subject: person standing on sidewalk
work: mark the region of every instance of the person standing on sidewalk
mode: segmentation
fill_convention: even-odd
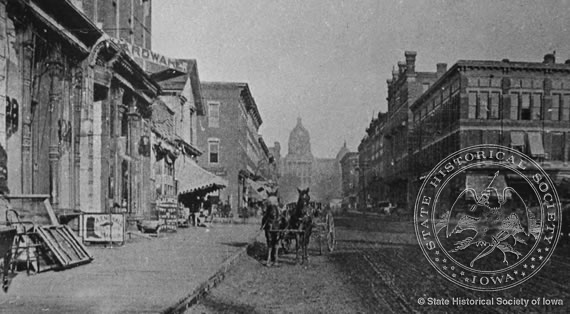
[[[0,222],[5,222],[6,216],[6,212],[11,209],[8,199],[4,196],[9,194],[8,182],[7,181],[8,177],[7,166],[7,154],[3,146],[0,143]]]

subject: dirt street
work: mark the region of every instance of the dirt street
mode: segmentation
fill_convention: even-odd
[[[318,256],[318,248],[314,240],[311,249],[312,258],[308,266],[294,265],[294,254],[282,255],[282,264],[277,267],[265,267],[263,259],[266,245],[258,242],[248,250],[249,255],[227,274],[225,280],[197,305],[190,309],[190,313],[456,313],[460,312],[469,313],[567,313],[570,308],[570,288],[567,283],[570,278],[569,247],[559,247],[548,266],[529,281],[509,290],[493,292],[481,292],[464,289],[451,283],[436,272],[426,260],[416,242],[412,223],[398,221],[391,218],[376,216],[351,215],[335,218],[336,225],[337,245],[335,253]],[[419,305],[419,298],[432,301],[457,299],[482,300],[495,300],[493,305]],[[532,300],[537,298],[560,299],[564,304],[518,304],[520,299]],[[497,303],[498,299],[509,301],[507,305]]]

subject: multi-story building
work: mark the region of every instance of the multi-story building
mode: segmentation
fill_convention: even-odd
[[[362,140],[358,147],[358,165],[356,169],[358,177],[357,197],[359,205],[363,207],[370,207],[379,202],[385,200],[386,196],[386,192],[381,175],[385,163],[384,152],[384,141],[383,130],[386,120],[387,114],[380,112],[377,116],[372,119],[369,125],[366,129],[366,134]]]
[[[71,2],[101,29],[111,37],[123,40],[129,44],[151,50],[152,34],[151,11],[152,5],[152,0],[72,0]]]
[[[416,178],[414,188],[410,191],[413,195],[420,183],[420,178],[431,170],[434,165],[451,153],[462,148],[478,144],[497,144],[517,149],[538,161],[558,187],[558,192],[564,200],[570,198],[567,179],[570,175],[568,139],[570,135],[570,61],[556,64],[554,54],[547,54],[542,62],[489,61],[462,60],[457,62],[411,105],[413,116],[410,151],[413,155],[412,169]],[[516,187],[518,177],[500,174],[497,180]],[[488,177],[488,173],[481,174],[483,170],[465,174],[465,181],[476,181],[478,175]]]
[[[128,213],[141,214],[147,206],[141,201],[148,188],[147,176],[142,170],[150,164],[150,157],[138,151],[140,140],[149,134],[144,121],[150,119],[150,107],[160,88],[131,57],[122,53],[122,49],[107,37],[102,30],[78,11],[77,7],[66,1],[1,1],[2,44],[0,62],[4,62],[1,87],[4,95],[10,106],[1,106],[0,116],[6,120],[6,130],[1,139],[8,152],[9,186],[13,194],[36,195],[46,195],[57,213],[75,208],[92,213],[109,212],[115,203],[121,204],[124,196],[128,195]],[[122,170],[125,163],[129,165],[127,177]],[[24,207],[33,211],[35,207]]]
[[[341,169],[342,191],[343,206],[352,209],[358,208],[358,178],[359,180],[358,171],[358,152],[347,152],[340,160]]]
[[[410,160],[409,148],[410,128],[413,118],[410,108],[414,101],[424,93],[445,71],[446,65],[440,63],[437,67],[437,72],[420,72],[415,70],[416,52],[412,51],[405,51],[405,62],[398,62],[398,70],[392,72],[392,79],[387,80],[388,92],[388,109],[386,118],[382,128],[383,158],[384,163],[379,175],[382,179],[382,184],[385,189],[384,198],[400,207],[406,208],[414,201],[414,197],[406,193],[409,189],[411,173],[409,172]]]
[[[258,132],[259,128],[263,122],[256,103],[247,83],[231,82],[202,82],[202,91],[206,115],[199,118],[198,135],[198,146],[203,148],[205,154],[199,157],[199,163],[207,170],[227,180],[229,186],[219,193],[220,200],[229,203],[235,215],[237,209],[248,206],[252,198],[258,199],[257,188],[264,186],[273,175],[271,171],[274,160]]]

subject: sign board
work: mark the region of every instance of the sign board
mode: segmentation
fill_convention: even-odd
[[[163,222],[163,228],[171,230],[176,230],[178,222],[179,214],[179,210],[176,204],[167,204],[163,203],[158,205],[158,219]]]
[[[170,58],[160,54],[148,49],[138,46],[133,45],[125,41],[120,39],[112,38],[112,41],[117,44],[139,63],[143,63],[141,65],[143,69],[148,70],[146,66],[145,66],[147,62],[157,64],[169,68],[175,69],[184,72],[188,71],[188,61],[174,58]]]
[[[82,234],[85,242],[124,242],[125,224],[125,218],[124,214],[93,213],[87,213],[82,215]]]

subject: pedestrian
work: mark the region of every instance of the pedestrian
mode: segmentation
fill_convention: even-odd
[[[7,154],[3,146],[0,143],[0,222],[5,222],[6,216],[6,212],[11,209],[9,201],[5,196],[9,194],[8,181],[7,183],[8,178],[7,165]]]

